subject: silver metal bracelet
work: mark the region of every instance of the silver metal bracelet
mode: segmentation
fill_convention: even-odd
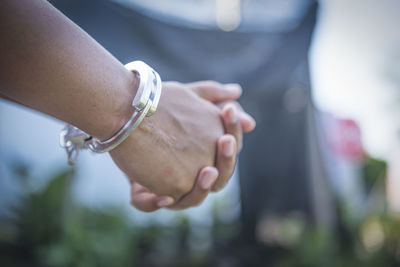
[[[114,135],[105,141],[101,141],[93,137],[81,130],[69,124],[60,132],[60,145],[66,150],[68,157],[68,163],[71,165],[75,164],[80,150],[85,149],[89,149],[97,153],[109,152],[123,142],[138,126],[146,116],[150,116],[154,114],[157,108],[160,99],[162,88],[162,84],[161,79],[157,72],[155,71],[145,63],[141,61],[134,61],[125,65],[125,68],[133,72],[136,72],[139,78],[139,84],[137,92],[133,100],[132,105],[135,108],[133,114],[123,127]]]

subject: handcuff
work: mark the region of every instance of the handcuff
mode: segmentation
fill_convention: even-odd
[[[125,65],[125,68],[137,74],[139,79],[139,84],[137,92],[132,102],[132,106],[134,107],[134,111],[130,118],[121,129],[108,139],[104,141],[97,139],[76,127],[68,123],[60,133],[60,146],[65,149],[68,157],[68,164],[73,165],[77,162],[79,152],[82,150],[88,149],[96,153],[102,153],[109,152],[123,142],[139,125],[145,117],[148,117],[154,114],[157,108],[160,98],[162,90],[162,82],[158,73],[145,63],[141,61],[134,61]]]

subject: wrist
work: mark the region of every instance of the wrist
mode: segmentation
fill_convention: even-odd
[[[89,126],[86,132],[100,140],[106,140],[112,136],[121,129],[130,118],[134,111],[134,107],[132,106],[132,102],[138,90],[139,80],[135,73],[124,69],[124,73],[120,80],[120,87],[108,94],[106,108],[103,108],[100,112],[92,114],[96,116],[96,117]],[[99,106],[100,110],[103,107]]]
[[[103,105],[98,108],[98,103],[92,99],[92,103],[95,103],[94,107],[87,104],[87,116],[83,119],[89,122],[88,126],[93,125],[102,131],[88,130],[86,131],[68,124],[60,134],[60,144],[66,151],[68,155],[68,163],[73,164],[76,162],[79,149],[89,149],[97,153],[102,153],[111,151],[119,145],[138,127],[145,117],[150,117],[156,110],[161,96],[162,88],[161,76],[145,63],[141,61],[133,61],[124,66],[130,73],[130,77],[125,80],[125,86],[114,86],[103,93],[97,91],[97,95],[102,95],[104,100]],[[88,119],[92,113],[88,111],[93,110],[99,112],[94,124],[92,120]],[[138,79],[136,75],[131,75],[134,71],[140,78]],[[122,82],[115,77],[116,83]],[[130,115],[128,120],[126,113]],[[137,92],[131,93],[132,89]]]

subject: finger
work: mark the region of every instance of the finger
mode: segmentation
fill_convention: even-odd
[[[240,120],[237,107],[233,104],[232,103],[228,103],[228,104],[224,106],[221,112],[221,117],[223,121],[226,133],[229,134],[233,135],[236,140],[237,148],[238,153],[241,150],[242,146],[242,142],[243,136],[242,127],[240,123]]]
[[[135,182],[132,183],[131,192],[131,205],[140,210],[146,212],[150,212],[159,209],[158,205],[157,204],[157,195],[147,190],[143,187]]]
[[[254,119],[251,115],[244,111],[242,107],[238,102],[234,101],[224,101],[217,104],[222,110],[226,105],[230,104],[234,104],[237,109],[239,114],[240,124],[242,128],[242,131],[246,133],[250,132],[255,129],[256,123]]]
[[[228,100],[235,100],[240,97],[242,93],[242,89],[240,85],[231,83],[232,84],[221,84],[217,82],[213,81],[200,81],[198,82],[190,83],[186,84],[189,88],[195,92],[198,96],[211,102],[215,103]]]
[[[196,206],[202,203],[207,196],[211,189],[214,183],[217,179],[219,174],[217,169],[214,167],[204,167],[200,172],[198,178],[194,187],[191,192],[186,195],[174,205],[167,207],[174,210],[183,209],[191,207]]]
[[[247,113],[243,111],[240,111],[239,114],[240,124],[244,133],[247,133],[253,131],[256,125],[256,123],[253,117],[252,117]]]
[[[217,180],[212,188],[212,191],[218,191],[222,189],[226,185],[233,173],[235,167],[236,153],[236,149],[237,147],[235,139],[232,135],[227,134],[223,136],[218,140],[217,159],[216,166],[219,172],[219,175]]]
[[[150,191],[145,187],[133,181],[132,180],[131,195],[131,204],[136,208],[142,211],[147,212],[151,212],[159,209],[166,206],[173,204],[174,200],[172,197],[166,196],[158,196]]]

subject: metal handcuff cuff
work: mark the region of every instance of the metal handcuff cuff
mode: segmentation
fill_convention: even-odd
[[[125,68],[132,72],[136,72],[140,80],[137,92],[133,100],[132,105],[135,108],[133,114],[123,127],[115,134],[110,138],[104,141],[101,141],[93,137],[81,130],[69,124],[60,132],[60,145],[66,150],[68,157],[68,164],[73,165],[76,163],[80,149],[89,149],[94,152],[99,153],[109,152],[123,142],[138,126],[146,116],[148,117],[154,114],[157,108],[160,99],[162,88],[162,84],[161,79],[158,73],[145,63],[141,61],[134,61],[125,65]]]

